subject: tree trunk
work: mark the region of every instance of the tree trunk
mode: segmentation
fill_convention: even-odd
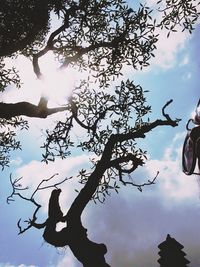
[[[73,212],[66,215],[66,216],[62,217],[62,212],[60,211],[59,200],[59,195],[61,191],[60,189],[56,189],[52,191],[51,196],[49,202],[49,218],[47,219],[43,237],[45,241],[52,245],[56,247],[60,247],[69,246],[74,255],[83,265],[83,267],[111,267],[106,263],[104,255],[107,253],[107,247],[103,244],[98,244],[88,239],[87,234],[87,230],[82,226],[81,219],[79,212],[79,208],[74,210],[74,206],[72,206]],[[56,224],[61,221],[66,222],[67,226],[57,233],[56,229]]]

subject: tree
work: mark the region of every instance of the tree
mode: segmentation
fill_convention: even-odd
[[[121,0],[109,0],[99,1],[93,0],[67,1],[63,0],[57,1],[42,2],[38,9],[42,14],[46,14],[36,26],[33,15],[24,16],[28,26],[26,30],[22,20],[18,20],[23,12],[28,12],[23,3],[19,8],[19,1],[15,0],[16,6],[10,7],[8,14],[11,22],[13,13],[17,13],[16,20],[19,32],[15,33],[11,25],[11,33],[6,44],[6,37],[0,41],[4,47],[1,57],[1,91],[5,90],[8,85],[13,83],[20,88],[20,77],[15,69],[7,69],[4,62],[5,56],[15,57],[23,55],[32,59],[33,70],[38,79],[44,79],[43,74],[40,68],[39,59],[51,50],[60,64],[60,69],[72,67],[80,71],[86,71],[88,76],[77,84],[64,107],[48,108],[48,98],[42,94],[38,106],[27,102],[11,103],[0,103],[0,115],[2,127],[8,126],[28,128],[23,116],[44,118],[58,112],[65,112],[65,120],[58,122],[52,132],[47,128],[46,135],[46,141],[43,145],[43,160],[47,163],[57,157],[65,158],[69,155],[72,149],[81,149],[89,152],[92,156],[93,167],[90,171],[80,170],[79,175],[80,181],[83,186],[67,213],[63,215],[59,205],[59,196],[61,192],[57,187],[67,179],[57,184],[52,183],[53,190],[49,202],[48,219],[40,225],[37,221],[37,213],[41,206],[34,197],[38,191],[47,188],[44,184],[46,180],[43,180],[29,198],[23,196],[22,192],[26,189],[21,187],[18,179],[11,180],[13,191],[8,202],[16,195],[34,204],[36,208],[31,219],[27,223],[27,227],[23,228],[20,221],[18,222],[19,232],[23,233],[32,227],[45,229],[43,236],[46,241],[56,247],[62,247],[68,245],[78,260],[86,267],[96,266],[98,267],[109,266],[105,260],[106,248],[105,244],[97,244],[89,240],[87,236],[87,230],[82,226],[81,217],[83,211],[91,199],[102,202],[111,190],[118,191],[120,182],[124,185],[130,184],[142,191],[142,186],[154,184],[156,177],[144,183],[136,184],[126,178],[139,167],[144,165],[146,157],[146,152],[137,147],[136,139],[145,137],[148,132],[160,126],[170,126],[174,127],[178,125],[178,119],[173,120],[164,110],[172,101],[167,102],[162,109],[163,118],[150,122],[147,116],[151,109],[146,103],[143,89],[128,79],[119,83],[115,88],[111,88],[112,81],[121,77],[124,65],[130,65],[135,69],[147,67],[155,49],[158,38],[158,29],[165,27],[169,32],[174,31],[179,23],[185,29],[191,30],[198,17],[197,7],[194,1],[166,1],[166,5],[159,1],[162,5],[163,19],[158,22],[152,18],[153,11],[147,6],[141,4],[134,9]],[[20,147],[13,130],[1,131],[1,140],[0,163],[3,169],[9,163],[9,152]],[[85,141],[75,141],[72,129],[75,124],[85,131]],[[49,23],[50,12],[56,14],[61,26],[51,33]],[[29,1],[30,12],[34,14],[38,1]],[[59,232],[55,231],[57,222],[66,222],[66,226]],[[1,25],[3,29],[7,28],[6,18]],[[18,44],[14,49],[11,45],[14,40]],[[5,11],[11,1],[5,1]]]

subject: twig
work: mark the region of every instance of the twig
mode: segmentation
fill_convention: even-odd
[[[57,187],[57,186],[63,183],[68,180],[72,179],[73,177],[72,175],[71,177],[67,177],[65,178],[60,182],[56,183],[52,185],[42,187],[38,188],[38,191],[41,190],[55,187],[56,189]],[[45,180],[44,180],[45,182],[47,181]]]
[[[142,192],[142,187],[151,185],[155,184],[155,180],[156,180],[159,174],[159,171],[157,171],[157,173],[155,177],[151,180],[148,180],[148,181],[141,184],[136,183],[132,182],[124,181],[122,177],[122,175],[120,175],[120,179],[119,179],[123,184],[124,185],[131,185],[138,188],[138,190]]]
[[[36,215],[41,207],[41,206],[34,198],[35,194],[40,190],[42,190],[50,188],[57,188],[57,186],[63,183],[67,180],[71,179],[72,177],[67,178],[69,177],[63,179],[62,181],[55,183],[52,185],[42,186],[44,182],[45,183],[48,182],[55,177],[55,176],[59,174],[57,173],[48,178],[49,179],[43,179],[38,185],[32,194],[30,198],[24,196],[20,193],[17,191],[23,191],[28,189],[28,187],[21,187],[21,184],[17,183],[22,179],[22,177],[18,178],[13,181],[12,178],[12,174],[10,174],[10,180],[12,187],[12,191],[11,195],[7,197],[7,202],[9,205],[10,201],[14,201],[14,196],[17,196],[26,201],[33,203],[35,207],[32,218],[28,218],[30,219],[23,222],[27,223],[27,226],[23,228],[21,225],[21,218],[17,223],[17,225],[19,229],[19,233],[17,234],[21,234],[23,233],[32,227],[39,228],[37,229],[43,228],[46,226],[46,222],[47,220],[43,223],[36,223],[37,217]]]
[[[15,192],[18,191],[23,191],[28,189],[28,186],[23,188],[23,187],[20,186],[22,185],[17,183],[24,177],[21,177],[12,181],[12,173],[11,173],[9,178],[10,180],[10,182],[12,186],[12,194],[11,192],[10,196],[7,197],[7,204],[11,203],[10,202],[10,201],[14,201],[13,196],[17,194],[17,195],[21,197],[22,196],[18,193]]]

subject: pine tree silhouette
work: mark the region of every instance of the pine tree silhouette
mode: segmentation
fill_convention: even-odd
[[[173,238],[168,234],[166,240],[159,245],[158,248],[160,249],[159,253],[158,253],[160,257],[158,261],[158,262],[160,265],[160,267],[189,267],[188,265],[190,262],[185,258],[186,254],[181,250],[185,247],[182,245]]]

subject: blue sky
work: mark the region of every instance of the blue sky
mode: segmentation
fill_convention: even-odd
[[[186,33],[177,33],[166,39],[166,35],[161,34],[156,55],[149,69],[139,72],[127,73],[136,83],[140,83],[145,90],[149,90],[147,97],[148,102],[152,107],[151,119],[161,117],[161,110],[163,106],[172,97],[174,101],[168,108],[168,112],[173,118],[177,117],[182,119],[179,126],[175,128],[165,127],[154,129],[141,144],[148,152],[149,159],[146,167],[137,171],[134,175],[134,179],[140,179],[153,178],[159,169],[160,173],[156,185],[144,188],[142,193],[135,188],[121,188],[120,194],[112,193],[111,197],[107,199],[106,203],[97,205],[90,203],[83,215],[84,224],[88,229],[89,237],[93,240],[104,243],[108,246],[107,260],[110,265],[128,267],[134,266],[141,267],[157,267],[158,251],[157,245],[165,239],[168,233],[185,246],[184,250],[187,254],[187,259],[191,262],[190,267],[196,267],[200,266],[199,250],[200,246],[199,225],[200,219],[200,197],[199,178],[195,176],[187,177],[181,172],[181,149],[185,135],[185,125],[195,107],[200,96],[199,91],[199,80],[200,62],[199,57],[200,27],[198,26],[192,36]],[[54,121],[54,117],[45,121],[37,119],[30,119],[31,128],[29,132],[22,132],[18,134],[24,149],[13,154],[10,168],[6,168],[1,174],[0,203],[0,211],[1,215],[0,227],[1,231],[0,236],[1,243],[0,256],[0,267],[62,267],[66,266],[75,267],[81,266],[71,254],[69,249],[56,250],[44,242],[42,238],[42,231],[32,229],[23,235],[17,236],[18,229],[16,225],[19,218],[27,219],[31,214],[31,206],[18,200],[7,206],[6,199],[12,190],[9,181],[9,176],[12,171],[14,177],[23,177],[23,183],[31,187],[39,183],[41,179],[47,178],[58,171],[61,179],[72,174],[76,174],[78,168],[88,165],[88,155],[75,155],[63,161],[59,160],[46,166],[40,162],[41,158],[39,147],[42,142],[42,135],[40,129],[44,128]],[[20,92],[15,92],[12,88],[2,96],[3,101],[18,101],[23,95],[26,99],[30,98],[37,103],[37,84],[31,83],[28,75],[31,71],[31,66],[27,63],[27,70],[24,85]],[[64,185],[63,189],[66,193],[61,196],[61,203],[63,209],[67,209],[75,196],[74,188],[79,187],[75,180]],[[37,195],[44,207],[40,215],[43,216],[47,210],[45,199],[49,196],[50,191]],[[35,98],[30,93],[34,88]],[[58,114],[56,118],[63,115]]]

